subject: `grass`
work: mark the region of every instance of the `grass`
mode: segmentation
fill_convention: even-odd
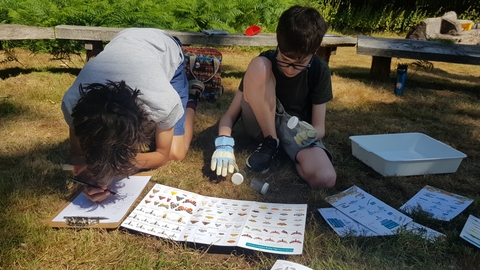
[[[0,65],[0,190],[0,269],[270,269],[277,258],[286,259],[317,269],[480,269],[480,254],[478,249],[458,237],[469,214],[480,217],[480,71],[480,66],[464,65],[435,62],[433,71],[409,71],[404,97],[394,96],[394,71],[389,81],[378,81],[368,77],[371,57],[355,54],[355,48],[340,48],[330,60],[334,98],[328,105],[326,136],[324,142],[333,154],[338,177],[336,188],[329,190],[311,190],[298,176],[285,154],[278,154],[268,175],[250,174],[246,177],[269,177],[270,188],[266,196],[259,195],[245,185],[233,186],[228,179],[216,179],[209,171],[217,120],[227,107],[251,58],[259,54],[257,49],[221,48],[224,57],[222,77],[226,92],[216,103],[200,103],[195,124],[195,137],[187,159],[180,163],[173,162],[152,172],[151,187],[154,182],[176,187],[209,196],[280,203],[308,203],[309,211],[303,255],[286,257],[242,250],[213,252],[205,247],[198,247],[142,235],[133,234],[120,229],[113,230],[91,229],[80,230],[51,228],[46,224],[78,187],[64,180],[68,173],[61,170],[61,164],[68,160],[68,130],[60,110],[61,99],[64,92],[72,83],[83,64],[82,58],[74,58],[72,62],[51,61],[50,56],[16,49],[15,53],[20,63],[13,61]],[[416,213],[411,216],[418,222],[447,235],[446,240],[431,243],[408,233],[390,237],[338,237],[321,217],[315,209],[329,206],[323,198],[341,191],[354,184],[397,209],[425,185],[434,186],[475,199],[474,203],[450,222],[434,220],[421,213]],[[422,132],[467,154],[457,172],[453,174],[404,177],[383,177],[352,156],[349,135],[391,133],[395,132]],[[256,146],[242,131],[241,124],[233,129],[237,144],[235,149],[238,165],[244,166],[246,157]],[[392,60],[392,71],[398,62],[405,63],[409,59]]]

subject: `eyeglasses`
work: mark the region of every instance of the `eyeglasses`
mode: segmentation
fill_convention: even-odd
[[[287,68],[291,66],[293,69],[298,70],[302,70],[306,69],[310,67],[313,59],[313,55],[311,58],[308,64],[309,65],[302,65],[291,63],[285,62],[278,59],[278,54],[280,53],[277,49],[278,53],[276,58],[277,62],[277,65],[281,67]]]

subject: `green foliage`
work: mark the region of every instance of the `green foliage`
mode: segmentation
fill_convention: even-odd
[[[264,33],[274,33],[277,25],[278,18],[284,10],[295,4],[311,6],[319,10],[329,25],[331,31],[342,32],[348,34],[383,32],[401,34],[406,32],[423,19],[443,14],[450,5],[439,6],[434,0],[394,1],[387,2],[376,0],[355,1],[351,0],[266,0],[262,1],[254,0],[224,0],[220,1],[202,0],[191,0],[187,1],[167,0],[162,1],[152,0],[0,0],[0,23],[32,25],[50,27],[63,24],[74,25],[116,27],[151,27],[171,30],[192,31],[199,31],[207,29],[219,29],[226,30],[232,33],[243,33],[246,28],[254,24],[261,26]],[[16,43],[36,51],[69,51],[76,53],[83,48],[71,42],[61,43],[57,41],[33,41]],[[469,19],[475,19],[479,17],[480,13],[472,1],[463,0],[454,5],[465,14],[458,14],[458,18]]]
[[[278,18],[283,11],[294,4],[309,5],[318,9],[322,14],[333,30],[365,33],[383,31],[399,33],[406,32],[410,27],[426,17],[435,16],[444,12],[450,5],[445,4],[441,7],[432,0],[398,1],[393,0],[388,2],[373,0],[356,1],[350,0],[325,0],[321,1],[303,0],[266,0],[262,1],[252,0],[225,0],[221,1],[201,0],[180,1],[172,0],[159,1],[153,0],[0,0],[0,22],[5,23],[44,26],[54,26],[59,24],[114,27],[154,27],[173,30],[200,31],[206,29],[221,29],[236,33],[242,33],[249,25],[256,24],[262,27],[264,32],[274,32],[276,27]],[[479,12],[472,1],[465,0],[458,3],[454,7],[465,14],[458,13],[459,18],[470,19],[478,18]]]

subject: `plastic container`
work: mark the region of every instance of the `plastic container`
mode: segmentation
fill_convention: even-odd
[[[432,174],[455,173],[461,162],[467,155],[441,142],[421,133],[397,133],[395,134],[363,135],[350,137],[352,150],[352,155],[384,176],[404,176]]]
[[[469,20],[458,20],[460,23],[462,27],[462,31],[466,31],[471,30],[474,23],[473,21]]]
[[[243,183],[246,176],[246,175],[245,171],[241,170],[233,174],[231,178],[231,182],[235,184],[235,185],[239,185]]]
[[[256,178],[254,178],[251,180],[250,187],[258,192],[263,195],[268,191],[269,185],[269,184]]]
[[[245,30],[245,35],[248,36],[253,36],[259,34],[261,32],[262,28],[256,25],[253,25],[249,27]]]

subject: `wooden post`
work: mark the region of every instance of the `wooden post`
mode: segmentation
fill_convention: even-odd
[[[328,64],[329,62],[330,57],[332,54],[335,55],[337,48],[336,46],[332,46],[322,47],[322,46],[317,49],[316,54],[317,55],[321,58],[325,60]]]
[[[384,79],[388,79],[390,74],[391,58],[392,57],[386,57],[372,56],[372,62],[370,72],[370,76],[373,78]]]
[[[86,57],[86,61],[88,61],[92,58],[99,54],[102,50],[103,52],[103,42],[101,41],[85,41]]]

